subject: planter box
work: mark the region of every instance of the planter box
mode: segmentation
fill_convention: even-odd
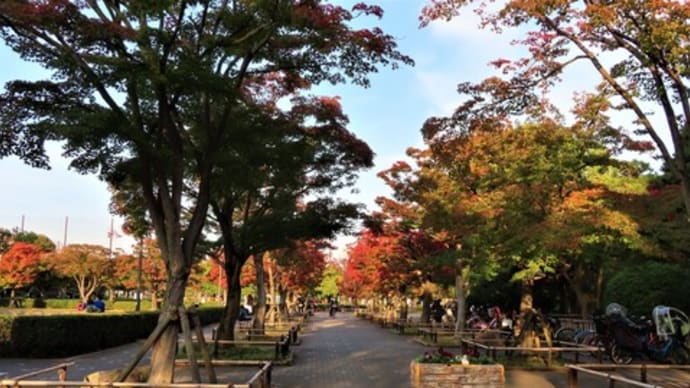
[[[418,363],[412,360],[410,367],[411,385],[416,388],[425,387],[457,387],[468,388],[472,387],[495,388],[503,388],[505,383],[504,369],[502,365],[498,364],[490,365],[472,365],[452,364],[430,363]]]

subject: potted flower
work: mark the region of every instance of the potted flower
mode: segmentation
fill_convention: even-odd
[[[411,383],[413,387],[474,387],[497,388],[504,387],[505,381],[504,369],[502,365],[495,363],[490,357],[470,357],[466,355],[457,355],[440,348],[437,352],[430,353],[428,352],[412,361],[410,367]]]

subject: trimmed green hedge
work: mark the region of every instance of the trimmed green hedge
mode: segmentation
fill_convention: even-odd
[[[81,302],[79,299],[46,299],[45,302],[47,308],[62,309],[76,309],[77,305]],[[112,309],[128,311],[135,311],[136,301],[127,299],[128,300],[116,300],[112,305],[108,300],[104,300],[106,303],[106,310]],[[141,301],[141,310],[146,311],[151,310],[151,301],[147,299]]]
[[[104,314],[83,313],[51,315],[0,316],[0,357],[21,357],[38,358],[61,357],[76,355],[130,343],[147,337],[154,329],[158,320],[158,312],[144,312],[142,313]],[[204,325],[219,322],[223,308],[199,308],[200,319]]]
[[[604,292],[605,307],[608,303],[616,302],[627,308],[629,312],[635,315],[643,315],[650,317],[654,306],[663,305],[676,307],[690,314],[690,288],[685,286],[690,278],[690,267],[678,264],[650,261],[637,264],[632,264],[617,271],[607,282]]]
[[[62,309],[76,309],[77,305],[81,302],[80,299],[46,299],[22,297],[23,303],[23,308],[31,308],[29,307],[37,308]],[[111,309],[127,311],[134,311],[136,306],[136,300],[126,299],[117,299],[113,304],[106,300],[106,310],[111,310]],[[141,311],[151,311],[151,299],[141,299]],[[10,298],[0,298],[0,307],[10,307]],[[205,306],[221,306],[221,304],[210,302],[205,304]]]
[[[23,302],[23,308],[32,308],[67,309],[76,309],[77,305],[82,301],[79,299],[43,299],[37,298],[19,297]],[[134,300],[124,299],[126,300],[116,300],[114,304],[109,303],[106,299],[106,309],[113,309],[129,311],[135,311],[136,301]],[[149,299],[141,300],[141,310],[144,311],[151,310],[151,302]],[[0,298],[0,307],[10,307],[10,298]]]

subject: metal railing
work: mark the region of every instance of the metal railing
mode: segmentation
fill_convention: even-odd
[[[259,370],[245,383],[241,384],[228,383],[224,384],[192,383],[149,383],[127,382],[101,382],[79,381],[65,381],[67,367],[75,365],[72,361],[71,363],[65,363],[10,378],[4,378],[0,380],[0,387],[13,388],[29,387],[34,388],[43,388],[84,387],[108,387],[165,388],[267,388],[271,387],[272,379],[272,362],[267,362],[262,363]],[[26,378],[32,377],[58,370],[58,380],[26,380]],[[0,372],[0,378],[5,373]]]
[[[609,387],[615,387],[615,383],[618,382],[642,388],[664,388],[661,385],[649,384],[647,374],[648,370],[669,370],[674,369],[690,371],[690,365],[672,365],[640,364],[623,365],[611,364],[584,364],[576,365],[568,364],[568,388],[574,388],[578,387],[578,376],[580,373],[598,377],[609,380]],[[607,373],[601,370],[632,369],[639,369],[640,371],[640,379],[639,381],[616,374],[612,373]]]

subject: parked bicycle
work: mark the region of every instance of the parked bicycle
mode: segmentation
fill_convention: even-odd
[[[679,310],[663,306],[657,306],[653,311],[653,320],[644,320],[637,322],[626,315],[624,308],[613,312],[607,311],[604,331],[607,336],[608,352],[613,362],[617,364],[629,364],[635,358],[645,357],[658,362],[674,364],[690,364],[690,350],[686,345],[687,338],[690,333],[690,322],[685,314]]]

